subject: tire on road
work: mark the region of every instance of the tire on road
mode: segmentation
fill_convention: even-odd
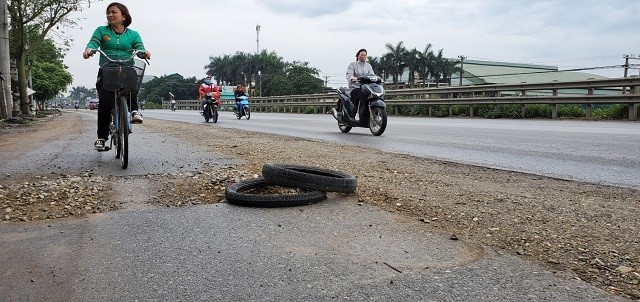
[[[285,164],[278,164],[268,163],[263,165],[262,172],[262,177],[273,184],[291,187],[296,187],[308,190],[316,190],[326,192],[331,192],[352,193],[356,191],[357,183],[356,177],[339,171],[328,169],[308,166]]]
[[[285,207],[309,205],[326,199],[326,193],[319,191],[305,191],[295,194],[251,194],[251,190],[272,186],[274,185],[261,177],[253,179],[246,180],[230,185],[225,192],[225,197],[228,203],[240,206],[255,207]]]

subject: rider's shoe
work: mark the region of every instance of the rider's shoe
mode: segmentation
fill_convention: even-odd
[[[337,111],[334,107],[333,109],[332,107],[331,112],[333,116],[336,120],[340,121],[342,117],[342,113],[341,112],[337,112]]]
[[[137,111],[132,111],[131,114],[132,119],[131,120],[132,123],[140,124],[143,123],[143,118],[142,114],[141,114]]]
[[[95,150],[100,151],[106,151],[105,140],[103,139],[97,139],[94,144],[94,146]]]

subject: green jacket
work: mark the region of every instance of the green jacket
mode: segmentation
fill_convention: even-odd
[[[120,34],[117,34],[108,26],[99,26],[94,32],[86,48],[99,49],[108,54],[110,58],[118,60],[123,60],[131,57],[131,50],[135,49],[138,50],[146,50],[141,37],[136,31],[126,28],[124,32]],[[101,66],[110,61],[108,61],[101,53],[99,64]]]

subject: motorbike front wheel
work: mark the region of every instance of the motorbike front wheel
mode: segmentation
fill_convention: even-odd
[[[217,123],[218,119],[218,115],[217,106],[212,106],[211,113],[211,115],[213,123]]]
[[[203,114],[205,121],[205,122],[209,122],[210,117],[209,112],[209,107],[205,105],[204,112],[203,110]]]
[[[250,118],[250,111],[249,107],[245,107],[244,110],[244,114],[247,120],[251,119]]]
[[[387,123],[387,114],[385,108],[379,107],[370,107],[370,113],[369,126],[370,130],[373,135],[377,136],[381,135],[385,131]]]

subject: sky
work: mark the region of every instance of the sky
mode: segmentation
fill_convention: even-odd
[[[259,49],[274,52],[288,62],[302,61],[320,70],[319,76],[333,87],[346,86],[345,72],[348,64],[354,60],[357,49],[366,48],[369,56],[379,57],[387,52],[385,45],[402,42],[406,48],[422,50],[430,43],[434,52],[442,49],[445,57],[452,58],[464,56],[468,59],[557,66],[561,70],[619,65],[624,65],[624,55],[640,56],[640,0],[450,0],[329,0],[319,1],[265,0],[153,0],[122,0],[133,16],[130,28],[139,32],[146,47],[153,54],[145,74],[159,76],[177,73],[185,77],[204,78],[210,57],[232,55],[237,52],[254,53]],[[111,1],[93,3],[70,17],[79,19],[77,27],[65,31],[73,40],[73,44],[64,61],[74,78],[72,86],[94,87],[98,64],[97,56],[84,61],[81,55],[96,26],[106,25],[106,7]],[[622,77],[624,70],[620,67],[585,71],[609,77]],[[630,64],[640,64],[640,60],[632,59]],[[629,74],[639,74],[637,70],[630,70]],[[260,25],[259,36],[255,25]]]

